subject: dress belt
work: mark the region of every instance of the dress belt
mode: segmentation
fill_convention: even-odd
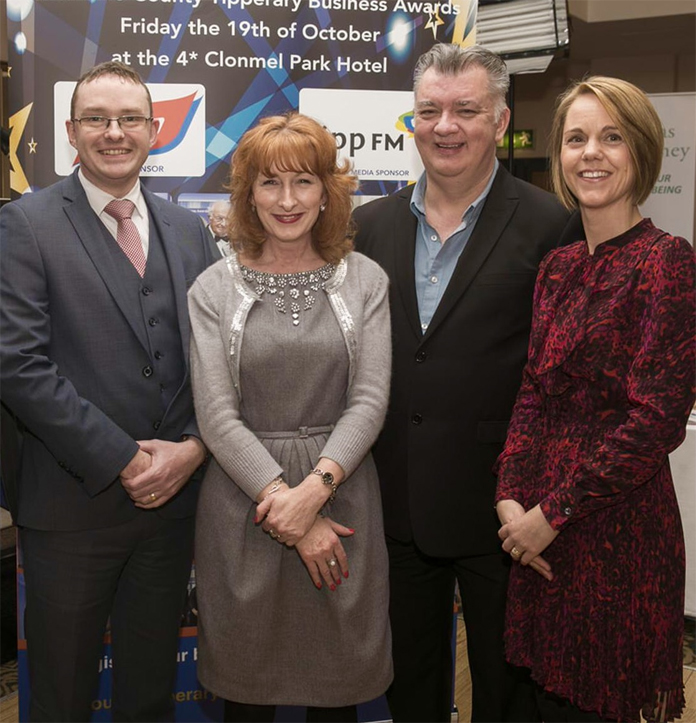
[[[279,431],[271,432],[257,431],[253,433],[260,439],[304,438],[329,433],[334,430],[334,425],[324,425],[326,426],[308,427],[300,427],[299,429],[291,431]]]

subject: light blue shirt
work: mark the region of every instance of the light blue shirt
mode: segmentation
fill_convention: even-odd
[[[426,188],[426,173],[422,174],[416,184],[409,207],[418,220],[414,262],[415,274],[415,284],[422,332],[425,333],[451,279],[460,256],[473,232],[488,194],[492,186],[499,164],[495,158],[494,169],[484,190],[465,212],[459,225],[448,239],[443,243],[437,233],[426,220],[424,199]]]

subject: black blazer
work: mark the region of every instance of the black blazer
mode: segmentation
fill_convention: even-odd
[[[137,451],[136,440],[154,438],[176,441],[185,433],[197,433],[188,372],[163,416],[158,382],[146,370],[153,362],[138,302],[126,292],[103,238],[103,228],[75,174],[35,194],[28,194],[0,209],[0,296],[0,390],[3,404],[12,412],[19,428],[20,460],[17,474],[18,524],[39,529],[69,530],[102,528],[124,522],[143,512],[134,506],[119,481],[118,474]],[[186,294],[189,286],[212,260],[204,226],[195,215],[142,189],[151,218],[161,238],[173,286],[180,342],[188,368],[189,326]],[[194,513],[198,484],[189,482],[177,496],[157,511],[165,517],[183,517]]]
[[[457,267],[425,335],[420,328],[414,277],[414,256],[417,221],[409,207],[413,186],[355,209],[357,228],[356,249],[377,261],[389,274],[393,341],[393,367],[390,405],[385,425],[374,450],[381,484],[386,534],[405,543],[412,540],[428,555],[446,557],[492,553],[499,549],[498,522],[494,507],[495,477],[491,469],[502,448],[526,357],[536,271],[543,256],[560,242],[569,216],[554,196],[511,176],[500,166],[475,229],[458,262]]]

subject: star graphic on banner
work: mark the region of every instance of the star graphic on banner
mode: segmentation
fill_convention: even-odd
[[[30,154],[35,154],[36,152],[37,144],[33,137],[28,143],[29,151]]]
[[[198,56],[198,53],[194,51],[190,51],[192,52],[189,52],[189,58],[193,60],[196,60]]]
[[[29,188],[29,184],[18,158],[17,154],[17,150],[27,122],[33,106],[33,101],[10,117],[9,122],[11,132],[10,137],[10,141],[9,158],[11,167],[10,176],[10,185],[11,189],[21,194],[25,193]]]
[[[439,9],[436,5],[436,8],[434,12],[430,13],[430,17],[427,23],[425,24],[424,29],[432,29],[434,40],[437,36],[437,27],[444,24],[444,22],[441,18],[439,14]]]

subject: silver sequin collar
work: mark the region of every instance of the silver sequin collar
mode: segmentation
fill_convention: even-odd
[[[292,324],[297,327],[300,322],[300,312],[310,310],[316,301],[315,293],[323,290],[336,271],[336,264],[327,264],[315,270],[292,273],[286,273],[276,274],[258,271],[240,264],[239,268],[243,278],[254,290],[259,297],[269,293],[273,298],[273,302],[279,313],[287,314],[289,310],[292,320]]]

